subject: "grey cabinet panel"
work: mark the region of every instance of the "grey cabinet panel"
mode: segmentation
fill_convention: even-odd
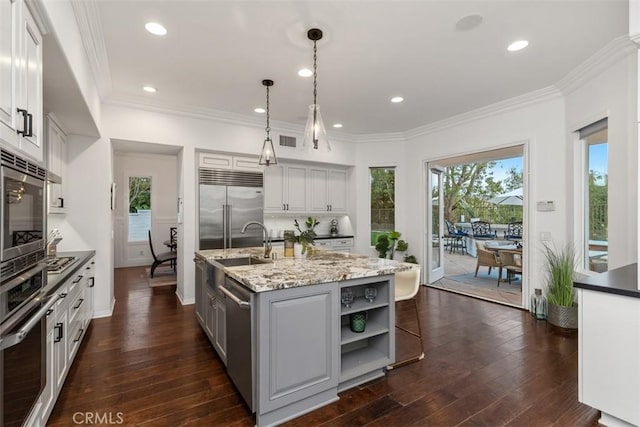
[[[221,298],[217,296],[215,303],[215,314],[216,318],[215,323],[215,331],[213,344],[220,357],[226,366],[227,353],[226,320],[226,308],[225,301]]]
[[[258,375],[257,381],[259,402],[258,412],[262,414],[337,387],[339,378],[340,350],[340,339],[338,287],[334,283],[309,287],[262,293],[258,295],[257,329]]]

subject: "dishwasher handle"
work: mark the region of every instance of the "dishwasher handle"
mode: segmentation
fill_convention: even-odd
[[[242,300],[235,295],[223,286],[222,286],[218,289],[239,306],[242,308],[247,308],[248,310],[251,306],[250,302],[249,302]]]

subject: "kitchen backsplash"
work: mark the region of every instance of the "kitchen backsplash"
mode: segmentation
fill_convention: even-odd
[[[310,215],[321,223],[315,229],[317,235],[330,235],[331,221],[334,218],[338,220],[338,229],[340,235],[353,235],[353,229],[348,215],[323,215],[325,214],[293,216],[291,215],[283,216],[264,214],[264,223],[272,238],[278,238],[283,236],[283,230],[295,230],[294,224],[294,220],[297,219],[301,229],[305,229],[305,222]]]

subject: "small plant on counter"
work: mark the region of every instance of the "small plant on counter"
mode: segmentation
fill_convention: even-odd
[[[316,226],[321,223],[316,219],[309,216],[305,223],[306,230],[301,230],[300,226],[297,219],[294,220],[294,226],[298,231],[300,235],[295,235],[289,239],[295,243],[298,243],[302,245],[302,253],[304,254],[307,250],[308,246],[313,243],[315,238],[317,235],[314,230]]]
[[[391,232],[384,233],[378,236],[375,248],[378,252],[380,258],[384,258],[395,259],[395,252],[406,252],[408,249],[408,243],[404,240],[400,239],[401,233],[397,231],[389,231]],[[403,262],[418,264],[416,257],[413,255],[404,254]]]

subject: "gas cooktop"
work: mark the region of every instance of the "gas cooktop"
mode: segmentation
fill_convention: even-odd
[[[64,271],[64,270],[72,265],[76,258],[77,257],[57,257],[47,260],[47,267],[48,273],[56,274]]]

